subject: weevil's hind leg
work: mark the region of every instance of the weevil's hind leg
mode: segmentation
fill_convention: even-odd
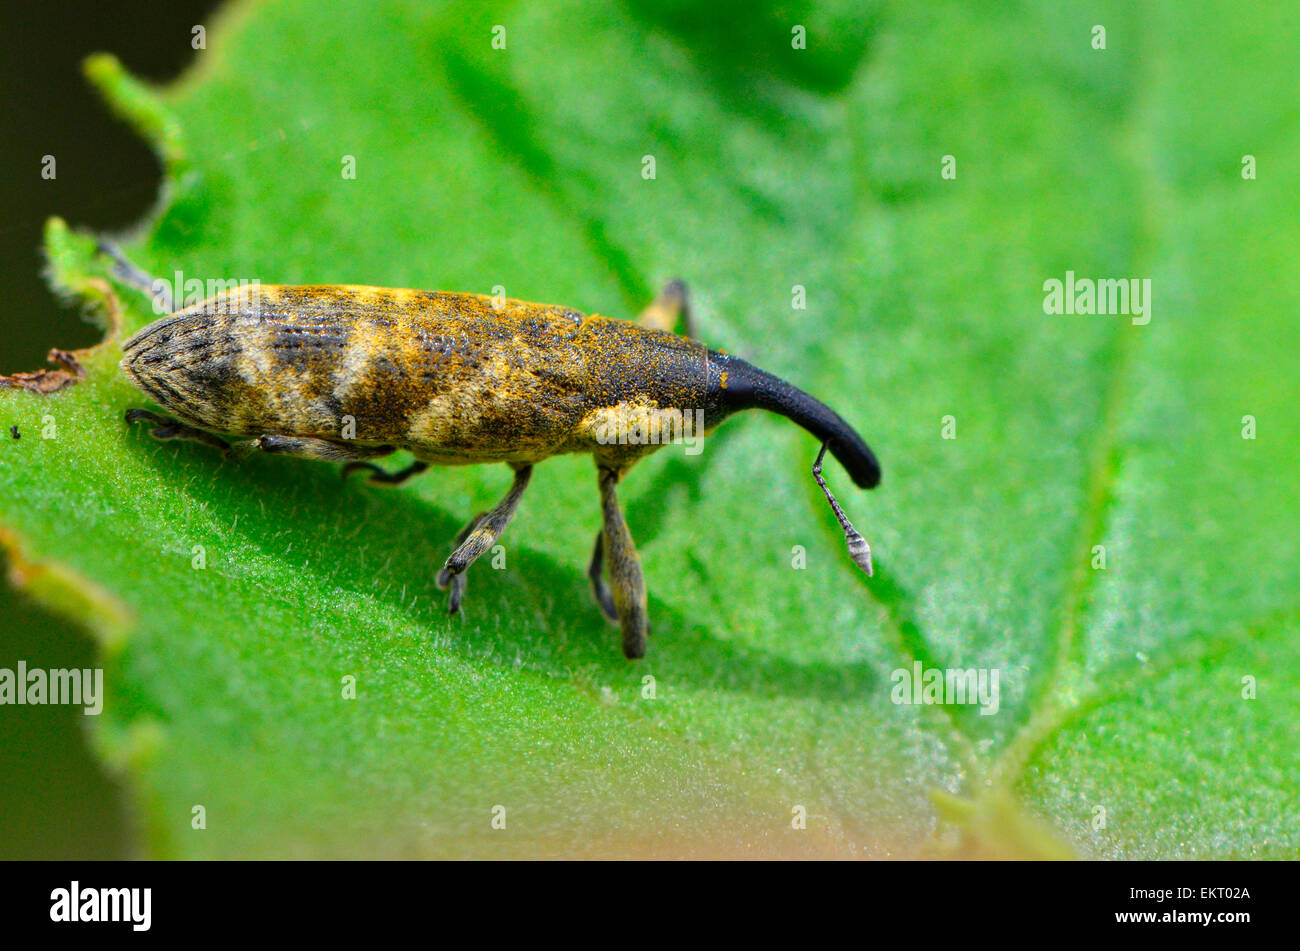
[[[693,316],[689,303],[689,296],[685,283],[680,280],[673,280],[666,284],[656,299],[639,315],[637,321],[640,325],[675,333],[679,317],[682,323],[684,336],[696,338]]]
[[[157,299],[164,313],[172,313],[173,303],[170,286],[164,280],[156,279],[129,260],[121,249],[113,241],[100,237],[97,243],[97,250],[115,261],[114,273],[122,282],[139,290],[151,298]]]
[[[448,614],[458,614],[467,583],[467,575],[463,572],[454,575],[444,567],[438,572],[435,583],[440,590],[449,590]],[[456,536],[453,542],[453,548],[458,548],[466,539],[487,513],[480,512],[466,524]]]
[[[128,424],[143,421],[153,424],[155,428],[150,430],[150,436],[160,440],[172,440],[193,441],[219,449],[224,453],[229,450],[229,443],[206,431],[186,425],[168,417],[147,410],[134,408],[126,410],[125,419]]]
[[[617,500],[615,487],[619,479],[619,472],[601,467],[598,471],[602,505],[603,527],[603,546],[609,558],[612,600],[618,615],[622,632],[623,651],[628,659],[644,657],[649,631],[647,596],[643,573],[635,547]]]
[[[340,472],[344,480],[357,471],[367,471],[371,473],[367,478],[367,482],[372,484],[393,485],[400,485],[410,478],[427,470],[428,466],[425,462],[416,461],[403,469],[393,472],[389,472],[370,462],[353,461],[346,464]]]
[[[360,446],[350,443],[315,438],[278,435],[263,435],[255,441],[258,448],[268,453],[281,454],[328,461],[356,461],[385,456],[396,451],[396,447],[390,445],[372,446]]]
[[[609,588],[604,579],[604,555],[603,546],[604,531],[597,531],[592,556],[588,569],[588,576],[590,580],[593,597],[604,616],[615,625],[619,625],[619,615]]]
[[[449,613],[456,613],[460,606],[455,577],[462,575],[475,560],[491,548],[507,527],[529,482],[532,472],[532,465],[521,465],[515,469],[514,481],[508,493],[496,507],[473,522],[469,532],[448,558],[438,578],[445,578],[450,585],[452,593],[449,599]],[[459,588],[463,593],[463,583]]]

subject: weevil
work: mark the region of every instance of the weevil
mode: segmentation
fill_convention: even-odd
[[[506,463],[515,475],[503,500],[466,523],[436,578],[453,614],[460,611],[469,565],[495,545],[515,512],[536,464],[556,454],[591,453],[596,465],[602,519],[587,571],[594,600],[605,617],[620,628],[625,656],[643,657],[650,627],[642,568],[615,489],[632,465],[664,444],[654,433],[683,433],[699,419],[704,435],[737,411],[758,407],[790,418],[822,442],[812,473],[842,527],[852,559],[870,575],[871,549],[850,523],[820,472],[828,448],[860,488],[875,488],[882,475],[875,455],[855,430],[831,409],[796,387],[734,356],[710,349],[694,339],[684,285],[672,281],[637,323],[582,313],[570,308],[479,295],[347,285],[309,286],[247,285],[173,311],[125,340],[121,367],[128,379],[170,415],[139,408],[127,410],[127,422],[147,421],[158,439],[191,439],[226,451],[229,437],[245,438],[262,451],[344,463],[343,476],[365,471],[372,483],[396,485],[434,465]],[[110,245],[100,245],[117,260],[116,275],[147,292],[155,284]],[[369,460],[406,449],[416,461],[398,471],[386,471]],[[670,330],[680,316],[687,319],[686,336]]]

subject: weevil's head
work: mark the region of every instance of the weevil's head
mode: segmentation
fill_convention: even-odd
[[[875,488],[881,481],[881,468],[873,452],[858,433],[841,417],[827,406],[796,387],[736,357],[710,352],[709,397],[726,413],[755,407],[775,412],[799,424],[823,442],[860,488]]]

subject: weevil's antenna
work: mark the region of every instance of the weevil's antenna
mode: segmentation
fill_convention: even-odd
[[[813,476],[826,497],[844,532],[849,553],[854,562],[870,577],[873,573],[870,546],[851,524],[841,507],[829,489],[821,473],[823,459],[827,451],[829,443],[824,441],[812,469]]]
[[[163,280],[154,278],[129,260],[124,253],[116,244],[105,238],[100,237],[97,241],[97,251],[109,257],[115,262],[114,273],[123,283],[136,288],[164,307],[164,313],[170,313],[174,310],[170,286]]]

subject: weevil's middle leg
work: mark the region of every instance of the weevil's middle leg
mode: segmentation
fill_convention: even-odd
[[[615,488],[620,474],[612,469],[600,468],[598,472],[603,514],[603,546],[609,557],[612,600],[618,615],[622,632],[623,649],[626,657],[632,659],[644,656],[649,630],[647,596],[643,573],[634,544],[617,500]]]
[[[268,453],[288,455],[330,461],[355,461],[386,456],[396,451],[396,447],[391,445],[362,446],[351,443],[316,438],[279,435],[264,435],[255,440],[257,447]]]
[[[340,473],[345,480],[356,471],[367,471],[371,473],[366,480],[370,484],[400,485],[412,477],[427,470],[428,464],[417,460],[403,469],[393,472],[389,472],[370,462],[353,461],[344,466]]]
[[[640,325],[675,333],[678,319],[681,318],[684,336],[695,338],[696,334],[686,286],[682,280],[672,280],[665,285],[656,299],[638,316],[637,321]]]
[[[529,482],[532,472],[532,465],[521,465],[516,470],[512,486],[500,503],[490,511],[474,520],[469,531],[448,558],[439,575],[440,582],[445,579],[452,589],[448,612],[455,613],[460,606],[455,577],[461,575],[475,560],[491,548],[507,527]],[[463,582],[459,588],[463,592]]]
[[[225,441],[209,432],[182,423],[176,420],[144,409],[133,408],[126,411],[125,419],[128,424],[144,421],[154,424],[154,428],[150,430],[150,436],[160,440],[172,440],[193,441],[219,449],[224,453],[229,450],[229,444]]]

